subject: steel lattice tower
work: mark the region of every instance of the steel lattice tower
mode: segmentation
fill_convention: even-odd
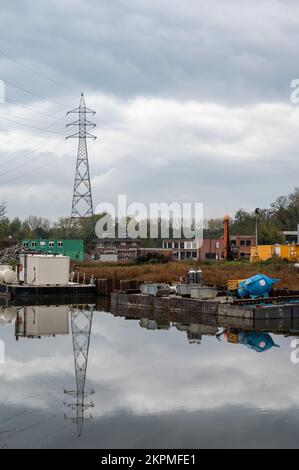
[[[74,113],[79,115],[76,121],[68,123],[66,127],[73,126],[78,126],[78,132],[67,137],[65,139],[74,138],[79,139],[77,157],[73,194],[71,216],[71,228],[73,228],[75,221],[85,218],[90,218],[93,220],[94,215],[92,198],[89,167],[87,145],[87,139],[95,139],[97,137],[87,132],[87,127],[95,128],[96,124],[87,120],[87,114],[95,115],[96,112],[86,107],[83,93],[81,93],[81,97],[79,107],[68,112],[67,115]]]
[[[91,415],[87,417],[85,415],[85,411],[89,408],[94,406],[93,402],[85,403],[86,397],[94,393],[94,391],[87,392],[85,389],[86,377],[91,330],[93,314],[93,305],[88,310],[76,308],[71,312],[71,321],[73,345],[74,361],[76,381],[76,390],[65,390],[63,391],[76,399],[74,403],[64,404],[76,413],[68,418],[65,414],[65,418],[70,420],[75,423],[77,427],[78,435],[80,436],[82,432],[84,421],[92,419]]]

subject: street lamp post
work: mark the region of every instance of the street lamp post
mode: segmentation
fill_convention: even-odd
[[[260,212],[260,210],[261,209],[257,208],[255,210],[256,221],[255,226],[255,239],[256,237],[255,244],[255,253],[257,257],[258,255],[258,216]]]

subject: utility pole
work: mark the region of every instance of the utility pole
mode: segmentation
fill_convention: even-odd
[[[255,242],[255,255],[258,256],[258,217],[261,209],[257,208],[255,210]]]
[[[229,222],[229,216],[225,214],[223,222],[224,226],[224,259],[227,260],[231,260],[231,248],[230,241]]]
[[[88,218],[94,223],[94,214],[90,178],[87,145],[87,139],[95,139],[97,137],[87,132],[87,127],[94,128],[96,124],[86,119],[87,114],[95,115],[96,112],[86,107],[83,93],[81,93],[80,103],[78,107],[68,112],[67,115],[72,114],[78,114],[78,119],[73,122],[67,124],[66,127],[73,126],[78,126],[78,132],[67,137],[65,139],[74,138],[78,139],[78,147],[76,167],[75,177],[73,191],[71,218],[71,229],[73,229],[76,221]]]
[[[76,382],[76,390],[64,390],[64,392],[74,398],[76,400],[71,403],[64,403],[75,413],[71,416],[65,416],[66,419],[70,419],[77,427],[78,436],[81,436],[84,422],[93,419],[91,415],[85,417],[85,411],[89,408],[94,406],[93,402],[86,403],[85,399],[90,395],[95,393],[92,389],[89,393],[85,390],[86,376],[92,322],[94,306],[89,306],[89,309],[87,309],[76,307],[71,313],[71,321],[74,359]]]

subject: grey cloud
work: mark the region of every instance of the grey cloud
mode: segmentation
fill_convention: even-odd
[[[232,213],[241,207],[251,210],[255,207],[267,207],[280,194],[291,192],[297,183],[297,149],[299,144],[297,128],[298,110],[295,105],[283,106],[279,104],[231,107],[199,102],[181,102],[173,100],[151,99],[122,100],[97,94],[92,99],[97,109],[104,109],[109,125],[104,124],[103,115],[97,116],[99,140],[89,144],[89,152],[94,202],[95,206],[101,202],[115,202],[118,194],[127,193],[128,202],[173,201],[185,201],[204,202],[205,216],[218,216],[226,212]],[[76,154],[76,141],[65,142],[62,135],[51,141],[42,141],[39,149],[35,139],[31,148],[28,135],[25,150],[21,151],[23,139],[16,134],[15,141],[5,138],[1,153],[4,162],[0,174],[0,199],[7,202],[10,216],[45,215],[45,207],[49,218],[68,215],[70,210]],[[21,149],[14,151],[16,143]]]
[[[236,2],[232,0],[222,3],[189,0],[183,4],[176,0],[150,1],[123,0],[98,2],[90,0],[43,2],[28,0],[16,5],[13,1],[2,7],[1,44],[4,49],[21,60],[77,89],[93,90],[125,97],[140,95],[152,95],[175,96],[180,99],[194,98],[208,101],[241,102],[278,99],[288,101],[290,81],[297,76],[296,47],[298,40],[298,4],[291,0],[287,2],[268,1],[264,2],[253,1]],[[4,60],[2,64],[2,74],[28,85],[35,85],[37,91],[50,90],[52,95],[67,93],[64,89],[42,80]]]

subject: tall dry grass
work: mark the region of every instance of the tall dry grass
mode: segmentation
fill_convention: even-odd
[[[245,262],[216,262],[218,263],[204,264],[200,264],[206,284],[225,285],[228,279],[241,279],[246,278],[258,273],[263,273],[271,277],[278,278],[282,281],[276,287],[281,288],[287,287],[287,288],[299,290],[299,272],[295,269],[293,265],[284,263],[270,264],[265,263],[257,264],[252,264]],[[172,282],[179,281],[180,277],[186,276],[187,271],[191,267],[198,266],[198,263],[181,261],[179,262],[171,262],[166,264],[146,265],[108,265],[96,263],[81,263],[79,266],[80,272],[85,273],[89,276],[93,275],[97,278],[126,279],[156,282]]]

